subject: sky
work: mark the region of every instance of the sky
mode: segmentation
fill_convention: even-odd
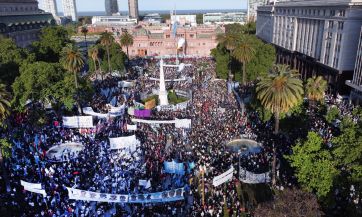
[[[178,10],[206,9],[245,9],[247,0],[139,0],[139,10],[172,10],[176,6],[177,11]],[[104,11],[104,0],[76,0],[77,4],[77,11]],[[128,0],[118,0],[118,4],[121,11],[128,11]],[[56,0],[58,7],[58,11],[62,11],[61,0]]]

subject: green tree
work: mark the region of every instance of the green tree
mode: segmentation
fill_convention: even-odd
[[[327,81],[321,76],[315,77],[317,76],[313,76],[313,77],[308,79],[307,81],[306,88],[306,94],[308,99],[309,99],[311,107],[315,107],[315,103],[324,99],[325,92],[327,89]]]
[[[109,52],[110,47],[114,41],[114,39],[112,33],[108,32],[103,32],[101,35],[100,41],[101,45],[105,47],[106,48],[108,64],[108,72],[111,73],[112,71],[110,56],[110,50]]]
[[[32,100],[34,102],[40,101],[44,103],[50,102],[52,100],[48,97],[52,96],[52,92],[48,90],[51,89],[53,85],[60,81],[64,79],[64,71],[61,66],[57,63],[36,62],[29,64],[24,64],[21,68],[21,74],[17,78],[12,86],[14,94],[13,101],[14,106],[19,110],[23,110],[28,99]]]
[[[317,133],[313,132],[309,132],[306,141],[302,142],[298,142],[293,148],[293,154],[286,157],[291,163],[291,166],[296,169],[296,176],[299,182],[304,188],[310,192],[316,192],[318,197],[326,197],[331,190],[333,186],[334,179],[338,176],[340,172],[336,167],[336,163],[331,153],[323,142],[323,140]]]
[[[23,62],[28,56],[26,52],[22,49],[17,47],[15,43],[12,39],[4,38],[0,38],[0,83],[2,83],[6,85],[6,86],[10,86],[13,83],[15,79],[19,74],[19,70],[20,66]]]
[[[127,53],[127,64],[128,66],[129,58],[129,46],[132,46],[134,42],[133,37],[130,33],[127,32],[129,31],[125,31],[121,36],[120,39],[120,43],[122,47],[126,47]],[[128,71],[128,67],[126,67],[127,72]]]
[[[262,78],[257,84],[256,90],[257,96],[263,106],[274,114],[275,122],[275,129],[274,133],[277,134],[279,133],[279,126],[280,114],[288,112],[290,109],[299,104],[302,99],[303,90],[303,86],[302,82],[298,77],[297,71],[291,70],[287,65],[276,65],[273,69],[272,73],[266,77]],[[273,187],[276,183],[276,149],[277,148],[273,147],[273,158],[272,169],[273,179],[272,181]]]
[[[269,110],[274,114],[275,122],[275,134],[279,134],[279,122],[280,114],[284,112],[288,112],[292,108],[297,105],[301,102],[303,93],[304,93],[302,81],[299,79],[297,71],[291,69],[286,65],[275,65],[273,68],[272,73],[265,77],[260,80],[257,84],[256,93],[257,91],[257,97],[261,102],[262,105]]]
[[[269,72],[270,68],[272,68],[276,61],[276,53],[275,49],[272,45],[264,43],[264,42],[259,39],[254,35],[249,35],[250,42],[256,52],[255,53],[254,57],[246,64],[247,80],[252,81],[254,81],[262,77],[267,76],[268,72]]]
[[[332,140],[333,146],[333,151],[334,159],[339,167],[344,173],[345,177],[351,183],[361,192],[362,184],[362,125],[359,123],[354,123],[350,120],[345,120],[341,122],[349,122],[349,124],[343,124],[346,126],[341,129],[342,133],[337,137]]]
[[[258,79],[267,75],[270,69],[274,64],[276,60],[276,53],[275,48],[271,45],[267,44],[263,42],[254,35],[246,35],[240,32],[239,36],[236,35],[231,37],[230,42],[231,43],[230,48],[234,48],[233,45],[236,44],[237,40],[241,40],[238,38],[246,37],[249,43],[255,52],[255,54],[246,65],[246,79],[249,81],[254,81]],[[238,71],[240,67],[238,62],[233,60],[230,56],[229,50],[225,49],[225,45],[227,42],[224,35],[220,35],[220,42],[216,49],[211,50],[211,55],[215,58],[216,62],[216,66],[218,75],[226,72],[229,66],[233,65],[232,69],[235,74],[235,80],[240,81],[242,80],[242,76],[239,75]],[[229,61],[226,64],[225,59]],[[232,31],[237,31],[235,30],[229,30]]]
[[[39,41],[33,43],[32,45],[32,49],[33,51],[36,55],[37,61],[54,62],[59,62],[61,53],[63,49],[67,44],[71,43],[70,36],[68,32],[64,27],[58,26],[54,26],[52,27],[47,27],[42,29],[41,32]]]
[[[5,167],[4,166],[4,159],[11,157],[11,150],[12,146],[10,142],[5,138],[1,138],[0,141],[0,164],[2,176],[5,180],[5,181],[8,185],[8,176],[6,171],[7,171]]]
[[[228,69],[231,73],[232,67],[232,54],[237,45],[237,42],[239,37],[236,33],[230,32],[232,33],[219,34],[217,37],[218,44],[224,47],[228,52],[227,51],[228,61]],[[229,76],[231,75],[229,72]]]
[[[115,42],[112,42],[109,49],[110,55],[110,59],[111,69],[121,71],[125,68],[124,64],[126,59],[126,55],[122,50],[119,44]],[[98,62],[100,66],[100,70],[103,72],[109,72],[108,58],[107,53],[105,47],[100,44],[97,44],[98,50],[98,54],[100,61],[101,62]],[[94,64],[90,64],[90,71],[94,71]],[[93,62],[90,56],[89,58],[89,62]]]
[[[251,43],[251,40],[246,36],[245,36],[240,39],[239,39],[235,48],[232,52],[232,56],[235,58],[242,64],[243,68],[243,72],[242,81],[243,85],[246,85],[246,64],[250,62],[254,57],[256,52],[254,48]]]
[[[5,85],[0,83],[0,126],[4,125],[3,124],[3,123],[10,113],[10,106],[11,108],[10,101],[10,93],[6,90],[6,86]]]
[[[83,57],[78,48],[72,45],[73,44],[69,44],[63,49],[62,53],[61,62],[63,66],[68,72],[73,73],[74,77],[75,86],[78,93],[79,86],[78,85],[78,74],[80,71],[84,66],[84,62]],[[82,109],[79,100],[79,96],[77,92],[77,104],[79,112],[80,113],[82,113]]]
[[[129,46],[132,46],[134,42],[133,40],[133,36],[129,33],[127,32],[129,31],[125,31],[121,36],[120,38],[120,42],[122,47],[126,47],[127,53],[127,58],[129,58],[129,49],[128,51]]]
[[[84,40],[86,45],[86,50],[88,48],[87,43],[87,38],[88,30],[87,26],[82,26],[81,31],[81,32],[84,36]]]
[[[324,216],[320,206],[318,203],[317,198],[313,194],[296,189],[288,189],[288,188],[284,190],[276,193],[274,200],[272,201],[260,204],[255,210],[254,217],[280,217],[284,216],[303,217],[317,217]]]
[[[94,45],[92,46],[88,49],[88,57],[92,59],[93,62],[94,70],[93,70],[96,74],[97,70],[97,62],[100,68],[99,52],[98,46]],[[102,81],[103,79],[103,72],[102,74]]]
[[[216,70],[217,76],[221,79],[228,79],[228,74],[229,54],[225,47],[223,45],[219,44],[217,47],[211,50],[211,54],[215,60],[216,62]]]
[[[329,123],[333,123],[335,120],[339,118],[340,114],[340,113],[339,109],[335,106],[334,106],[332,107],[328,110],[328,111],[326,115],[326,119]]]

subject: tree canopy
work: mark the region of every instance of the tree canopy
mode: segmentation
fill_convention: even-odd
[[[36,55],[37,61],[54,62],[59,62],[60,56],[61,53],[64,47],[69,43],[71,43],[69,31],[68,32],[66,28],[59,26],[51,26],[53,27],[49,27],[43,28],[41,32],[39,41],[34,42],[32,45],[32,49],[33,51]]]
[[[318,134],[314,132],[309,132],[306,140],[302,142],[298,142],[293,148],[293,154],[286,158],[290,160],[292,167],[296,168],[296,176],[299,182],[304,188],[310,192],[315,192],[318,197],[325,197],[331,191],[335,177],[340,174],[336,167],[336,163],[334,160],[332,155],[324,143],[322,138]]]
[[[31,58],[26,51],[22,49],[17,47],[15,43],[12,39],[4,38],[0,38],[0,83],[2,83],[8,86],[12,84],[15,79],[19,74],[19,70],[20,66],[23,63],[24,59],[25,61],[28,57],[31,62]]]
[[[115,42],[114,42],[110,45],[109,49],[110,57],[110,64],[112,69],[114,70],[123,71],[124,69],[124,63],[127,58],[126,54],[122,51],[120,45]],[[98,56],[100,60],[100,64],[102,72],[107,72],[109,71],[108,60],[107,54],[106,47],[101,45],[102,44],[96,44],[98,45],[94,45],[98,48]],[[89,71],[95,71],[92,57],[90,55],[88,59],[89,67]]]
[[[283,216],[304,217],[308,216],[312,217],[318,217],[324,215],[318,203],[317,199],[313,194],[296,189],[286,189],[276,193],[274,200],[272,201],[260,204],[255,211],[254,216],[257,217],[279,217]]]
[[[26,102],[29,99],[35,102],[52,103],[52,104],[57,103],[64,104],[67,109],[71,109],[75,103],[74,96],[76,93],[76,89],[73,80],[72,74],[66,72],[59,63],[36,62],[34,63],[26,64],[21,67],[21,75],[16,80],[12,86],[14,94],[13,103],[14,107],[18,110],[22,110],[25,108]],[[87,91],[91,91],[90,85],[84,81],[80,81],[82,89]]]

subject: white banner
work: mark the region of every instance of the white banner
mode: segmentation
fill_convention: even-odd
[[[112,194],[97,193],[97,192],[86,191],[82,190],[69,188],[67,187],[69,199],[78,200],[90,201],[105,202],[120,202],[120,203],[129,201],[128,200],[128,195]]]
[[[184,188],[181,188],[168,191],[152,193],[142,194],[129,194],[131,195],[123,194],[109,194],[87,191],[70,188],[67,187],[69,199],[76,200],[92,201],[101,202],[108,202],[131,203],[147,203],[166,202],[170,202],[175,201],[184,200]]]
[[[47,196],[46,192],[42,188],[40,182],[39,184],[37,183],[32,183],[26,182],[22,180],[20,182],[21,184],[24,188],[24,190],[35,193],[42,194],[44,197]]]
[[[128,125],[127,123],[127,130],[129,131],[133,131],[137,130],[137,125]]]
[[[242,168],[240,168],[240,178],[239,176],[240,181],[244,182],[245,183],[253,184],[262,183],[267,183],[271,181],[270,174],[270,172],[268,172],[260,174],[253,173],[246,170]]]
[[[178,128],[183,128],[190,129],[191,127],[191,119],[176,119],[175,122],[175,127]]]
[[[139,186],[142,186],[146,188],[144,189],[147,189],[151,187],[151,183],[150,180],[139,180]]]
[[[158,111],[170,111],[185,110],[187,107],[190,101],[188,101],[174,105],[156,106],[158,107],[156,107]]]
[[[156,124],[175,124],[175,127],[178,128],[191,128],[191,119],[184,119],[166,120],[153,120],[135,119],[131,119],[132,122],[140,123],[151,124],[155,125]]]
[[[26,182],[22,180],[20,182],[22,186],[29,188],[40,189],[42,189],[42,187],[40,183],[32,183]]]
[[[213,178],[213,186],[217,187],[218,186],[232,179],[233,175],[234,168],[232,166],[231,168],[222,174]]]
[[[63,117],[63,126],[67,128],[93,128],[93,117],[91,116],[73,116],[71,117]]]
[[[100,118],[107,118],[108,116],[108,114],[97,113],[95,112],[94,111],[91,107],[86,107],[84,108],[83,109],[83,113],[89,115],[94,116]]]
[[[139,144],[140,144],[140,141],[138,141],[135,135],[133,135],[131,136],[125,137],[109,138],[111,151],[112,150],[117,149],[128,149],[130,153],[131,152],[134,152]]]
[[[119,88],[123,87],[127,88],[135,86],[134,85],[134,81],[119,81],[118,83],[118,87],[121,87]]]

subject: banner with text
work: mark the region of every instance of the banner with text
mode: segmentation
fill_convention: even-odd
[[[63,126],[67,128],[93,128],[93,117],[91,116],[73,116],[71,117],[63,117]]]
[[[130,203],[148,203],[165,202],[169,202],[181,200],[184,200],[184,188],[175,189],[173,190],[153,193],[143,194],[129,194],[131,195],[123,194],[108,194],[88,191],[80,190],[79,189],[67,188],[68,192],[69,199],[78,200],[90,201],[103,202],[107,202]]]
[[[183,175],[185,174],[185,170],[184,165],[183,163],[178,163],[174,161],[170,162],[165,161],[164,163],[164,167],[165,173],[167,173]]]
[[[240,181],[245,182],[243,183],[254,184],[263,183],[267,183],[271,181],[270,174],[270,172],[263,173],[259,174],[253,173],[244,169],[245,168],[240,168],[240,178],[239,176]]]
[[[133,136],[120,137],[114,138],[109,138],[111,151],[112,150],[119,149],[125,149],[130,151],[128,152],[134,152],[139,145],[140,143],[140,141],[138,141],[135,135],[131,135]]]
[[[213,186],[217,187],[218,186],[226,182],[231,180],[233,176],[234,169],[232,166],[231,168],[222,174],[213,178]]]

